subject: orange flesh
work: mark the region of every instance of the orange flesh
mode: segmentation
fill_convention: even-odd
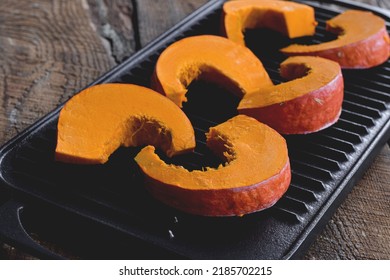
[[[76,95],[67,102],[61,111],[58,123],[58,134],[56,152],[56,159],[60,161],[85,164],[93,164],[106,162],[111,153],[121,146],[136,146],[150,144],[161,148],[170,156],[191,150],[195,147],[194,131],[190,122],[183,112],[171,101],[152,90],[139,86],[127,84],[103,84],[88,88]]]
[[[222,37],[209,35],[204,35],[185,38],[171,45],[162,53],[157,62],[152,79],[152,88],[165,95],[182,108],[182,102],[188,101],[186,97],[187,87],[193,80],[200,79],[210,81],[226,88],[240,97],[256,91],[265,86],[273,84],[259,59],[248,49]]]
[[[341,47],[347,44],[352,44],[366,39],[380,31],[385,25],[385,21],[379,17],[370,12],[353,10],[349,10],[327,21],[327,31],[338,35],[337,39],[332,41],[314,45],[291,45],[281,50],[284,51],[294,51],[294,50],[303,52],[308,51],[318,51]]]
[[[282,77],[290,81],[260,90],[258,93],[243,97],[238,107],[239,110],[247,108],[264,107],[274,104],[286,102],[297,98],[308,93],[316,91],[333,81],[341,72],[340,67],[337,63],[329,60],[317,57],[303,57],[297,56],[286,59],[280,66],[280,73]]]
[[[292,2],[272,0],[244,0],[240,1],[230,1],[225,3],[223,8],[224,20],[223,18],[224,30],[224,34],[231,40],[245,46],[244,33],[245,29],[266,28],[279,32],[291,38],[313,35],[317,24],[314,17],[314,9],[309,6]]]
[[[224,123],[210,129],[207,135],[207,146],[228,163],[218,168],[209,168],[204,171],[195,170],[191,172],[180,166],[169,165],[162,161],[154,151],[153,146],[147,146],[136,156],[135,160],[147,176],[165,184],[188,190],[215,190],[228,189],[252,186],[279,174],[289,161],[288,156],[286,143],[283,137],[279,135],[276,131],[252,118],[243,115],[239,115]]]

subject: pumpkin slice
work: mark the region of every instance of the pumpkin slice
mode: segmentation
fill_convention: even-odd
[[[181,108],[183,102],[187,101],[186,95],[188,85],[195,79],[201,79],[209,81],[226,88],[240,97],[253,92],[264,86],[272,85],[272,82],[259,59],[248,49],[222,37],[210,35],[189,37],[176,42],[165,49],[158,59],[152,79],[152,88],[165,95],[172,100]]]
[[[102,84],[88,88],[71,98],[61,110],[58,123],[58,130],[57,145],[55,153],[57,160],[70,163],[89,164],[105,163],[111,154],[121,145],[128,147],[149,144],[159,147],[169,156],[192,150],[195,146],[194,130],[186,115],[172,102],[158,93],[144,87],[128,84]]]
[[[290,81],[264,89],[255,94],[248,96],[244,96],[239,105],[238,110],[241,114],[245,114],[251,116],[272,127],[282,134],[304,134],[314,132],[326,128],[337,121],[341,112],[341,108],[344,92],[344,85],[342,73],[339,64],[330,60],[318,57],[303,56],[289,57],[280,65],[280,73],[282,77]]]
[[[354,10],[348,10],[326,22],[326,27],[327,31],[337,34],[338,38],[335,40],[314,45],[302,45],[294,44],[280,50],[287,55],[310,55],[319,56],[333,60],[339,63],[342,68],[369,68],[383,63],[389,58],[390,52],[390,40],[386,28],[385,21],[371,12]]]
[[[244,33],[245,29],[266,28],[279,32],[291,38],[313,35],[317,24],[314,15],[314,9],[309,6],[292,2],[273,0],[243,0],[239,1],[230,1],[225,3],[223,7],[223,20],[222,33],[231,40],[245,46]]]
[[[290,183],[291,175],[287,147],[284,138],[273,129],[248,116],[238,115],[224,123],[210,129],[207,134],[207,147],[228,162],[218,168],[209,168],[204,171],[197,170],[189,171],[181,166],[169,165],[162,161],[154,151],[154,147],[148,146],[141,150],[135,159],[146,177],[146,187],[154,197],[166,204],[186,212],[198,215],[211,216],[223,216],[242,215],[270,207],[284,194]]]

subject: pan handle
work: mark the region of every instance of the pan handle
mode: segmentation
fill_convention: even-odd
[[[11,199],[0,206],[0,239],[11,245],[21,249],[26,252],[32,255],[42,259],[64,259],[64,257],[53,252],[37,243],[28,233],[25,229],[22,223],[21,218],[21,213],[25,210],[25,205],[21,202],[17,201],[13,199]]]

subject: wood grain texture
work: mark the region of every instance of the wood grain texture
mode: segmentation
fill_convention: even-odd
[[[132,1],[128,0],[118,0],[114,1],[106,0],[87,0],[89,8],[91,12],[92,20],[96,33],[100,35],[103,45],[107,48],[107,53],[111,55],[115,63],[119,63],[124,59],[134,53],[139,46],[135,35],[136,33],[133,26],[135,11]]]
[[[388,0],[358,0],[355,2],[360,2],[371,5],[387,9],[390,9],[390,1]]]
[[[69,98],[74,92],[84,87],[126,57],[132,54],[208,0],[120,0],[116,1],[102,0],[37,0],[33,2],[28,0],[1,0],[0,5],[0,145]],[[379,156],[331,219],[304,257],[306,259],[390,259],[390,149],[386,146]],[[32,257],[6,244],[0,243],[0,258],[23,259]],[[390,9],[388,0],[358,0]]]
[[[139,27],[140,41],[141,46],[144,46],[159,35],[171,27],[197,8],[208,1],[206,0],[193,0],[189,1],[167,0],[136,0],[135,2],[137,7],[138,15],[137,13]]]
[[[370,168],[365,174],[333,216],[323,231],[318,237],[305,256],[306,259],[390,259],[390,253],[390,167],[390,150],[389,146],[385,146]]]
[[[85,86],[114,65],[106,49],[96,35],[92,26],[85,1],[55,1],[48,0],[31,3],[31,1],[0,1],[0,89],[1,94],[0,129],[0,142],[3,143],[27,126],[68,98],[77,90]]]
[[[91,19],[90,10],[87,2],[75,0],[69,1],[60,1],[42,0],[33,2],[26,0],[19,1],[3,0],[0,4],[0,143],[2,144],[66,100],[78,90],[82,88],[115,65],[115,61],[107,47],[102,42]],[[1,243],[0,250],[0,259],[31,259],[29,255],[6,244]]]

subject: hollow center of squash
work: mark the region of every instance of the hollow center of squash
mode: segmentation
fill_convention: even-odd
[[[232,144],[226,136],[219,133],[214,130],[211,130],[207,135],[207,145],[209,149],[213,151],[214,154],[224,161],[225,161],[224,165],[226,165],[230,163],[236,159],[236,153],[234,149]]]
[[[272,10],[254,9],[250,9],[242,25],[247,29],[269,28],[270,29],[287,35],[287,27],[285,19],[283,13],[276,11]]]
[[[345,28],[335,25],[328,24],[326,28],[327,31],[337,36],[341,36],[346,34],[345,29]]]
[[[201,80],[209,82],[220,86],[238,96],[241,97],[245,94],[245,90],[235,81],[225,75],[219,70],[211,65],[205,63],[199,62],[201,63],[195,63],[189,64],[181,69],[179,77],[181,84],[186,88],[190,85],[192,81],[197,80]]]
[[[123,134],[124,136],[123,143],[125,147],[132,146],[137,146],[152,145],[159,148],[165,152],[170,149],[172,138],[171,132],[162,123],[155,119],[145,116],[135,116],[127,121],[123,129],[125,130]]]
[[[301,78],[308,75],[312,69],[306,65],[301,63],[291,63],[286,67],[281,66],[280,73],[281,77],[289,81],[292,80],[296,79]]]
[[[217,170],[232,163],[237,157],[236,153],[231,143],[227,137],[212,130],[206,135],[206,144],[204,140],[198,142],[194,152],[180,155],[170,158],[169,158],[160,151],[156,150],[156,152],[163,162],[164,162],[168,165],[184,167],[183,168],[190,172],[195,171]]]

